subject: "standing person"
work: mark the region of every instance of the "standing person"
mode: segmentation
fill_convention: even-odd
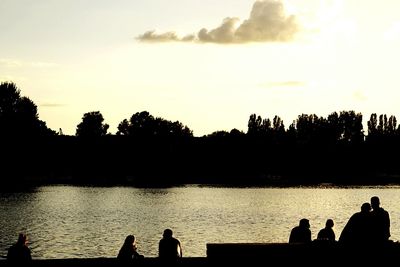
[[[18,237],[18,239],[16,243],[9,248],[7,256],[7,260],[14,262],[27,262],[32,260],[30,247],[29,249],[28,244],[28,239],[26,234],[22,233],[20,233]]]
[[[327,219],[325,226],[325,228],[321,229],[318,234],[317,237],[318,240],[322,240],[335,241],[335,234],[333,230],[334,223],[332,219]]]
[[[179,240],[173,237],[173,231],[170,229],[165,229],[163,233],[163,237],[159,242],[159,258],[163,260],[173,261],[178,259],[182,257],[182,248],[181,244]]]
[[[289,243],[308,243],[312,241],[311,238],[311,234],[309,220],[304,218],[299,221],[299,225],[293,228],[291,231],[289,239]]]
[[[122,261],[130,261],[134,259],[140,259],[145,257],[137,252],[137,249],[136,240],[134,235],[128,235],[125,239],[125,240],[120,250],[119,251],[117,258],[118,259]]]
[[[382,243],[388,240],[391,235],[390,234],[390,219],[389,214],[387,211],[380,207],[380,201],[379,197],[375,196],[373,196],[372,198],[371,196],[371,201],[372,213],[371,211],[372,223],[371,236],[373,241],[378,243]]]

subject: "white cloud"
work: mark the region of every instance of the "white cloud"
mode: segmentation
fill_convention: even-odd
[[[291,81],[285,81],[273,82],[269,82],[260,86],[268,88],[283,87],[302,87],[308,84],[307,83],[302,81],[289,80]]]
[[[257,42],[274,42],[278,41],[283,42],[291,41],[299,29],[295,15],[286,16],[284,6],[282,2],[278,0],[258,0],[253,5],[249,18],[240,24],[239,18],[229,17],[225,18],[220,26],[210,30],[203,28],[195,35],[191,34],[181,38],[173,31],[158,34],[153,31],[149,31],[137,37],[138,40],[148,42],[160,42],[173,41],[209,43],[218,43],[223,44]]]
[[[62,107],[66,105],[64,104],[56,103],[52,103],[48,102],[50,103],[43,103],[38,106],[42,107],[51,108],[57,107],[55,108],[59,107]]]

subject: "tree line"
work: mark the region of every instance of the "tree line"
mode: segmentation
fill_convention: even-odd
[[[189,127],[178,121],[173,122],[159,117],[155,117],[146,111],[134,113],[129,119],[124,119],[119,123],[116,134],[108,133],[109,127],[100,111],[94,111],[83,114],[82,120],[77,126],[75,136],[64,135],[47,127],[46,123],[40,120],[35,103],[27,97],[23,96],[17,86],[10,82],[2,82],[0,86],[0,143],[2,147],[0,177],[2,183],[13,183],[19,181],[38,183],[85,183],[126,184],[150,186],[154,185],[196,183],[241,185],[302,184],[328,183],[347,184],[396,183],[400,173],[397,162],[397,152],[400,145],[400,129],[395,116],[371,114],[367,124],[367,134],[362,127],[363,114],[352,111],[331,112],[326,118],[312,114],[301,114],[286,128],[281,118],[277,115],[271,120],[252,113],[249,117],[247,133],[236,129],[229,131],[217,131],[201,137],[195,137]]]

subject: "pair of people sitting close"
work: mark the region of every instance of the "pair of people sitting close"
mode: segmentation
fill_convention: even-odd
[[[163,237],[159,242],[159,258],[163,260],[169,261],[173,261],[178,259],[182,257],[182,247],[180,241],[174,237],[173,238],[173,233],[171,229],[165,229],[163,233]],[[136,238],[132,235],[128,235],[125,239],[124,243],[121,248],[118,254],[117,258],[122,261],[130,261],[136,259],[141,259],[145,257],[138,253],[137,248],[136,242]]]

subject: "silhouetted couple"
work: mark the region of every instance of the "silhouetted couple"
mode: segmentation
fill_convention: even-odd
[[[346,244],[373,245],[381,245],[388,241],[390,236],[390,219],[389,214],[387,211],[380,207],[380,202],[379,197],[375,196],[371,198],[371,203],[363,203],[361,207],[361,211],[352,215],[343,230],[340,236],[339,241]]]
[[[163,237],[159,242],[159,259],[167,261],[175,261],[182,257],[182,247],[180,241],[174,237],[173,238],[173,233],[171,229],[165,229],[163,233]],[[125,240],[118,254],[117,258],[123,262],[130,262],[130,261],[144,258],[144,256],[138,253],[137,250],[136,239],[134,235],[128,235]]]

